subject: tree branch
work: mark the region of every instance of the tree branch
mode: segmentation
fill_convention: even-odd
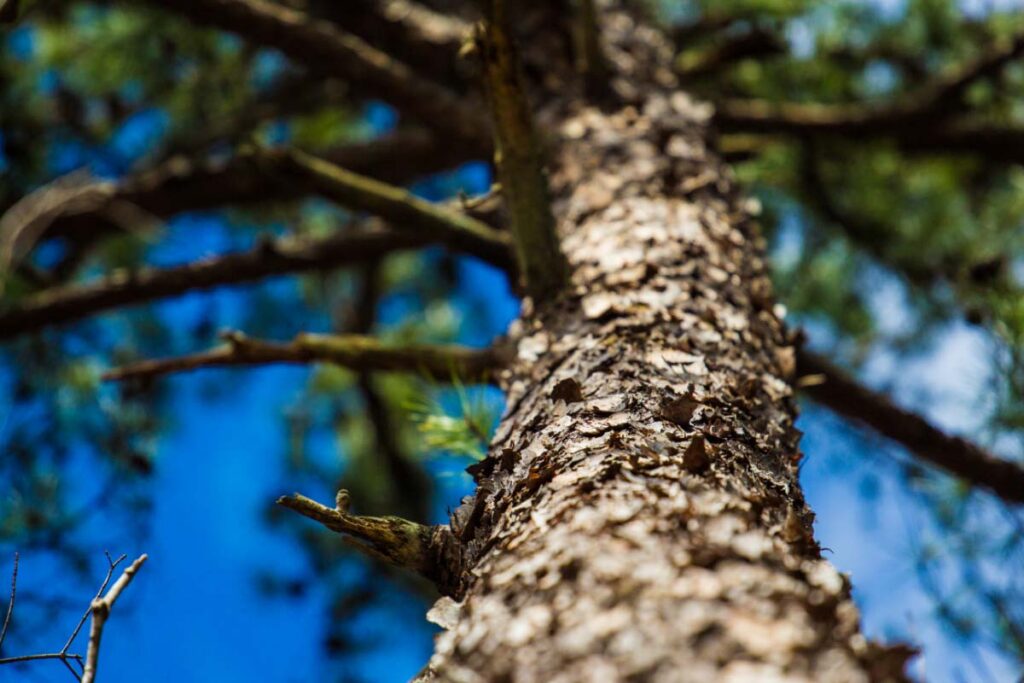
[[[342,490],[338,492],[336,508],[330,508],[300,494],[280,497],[276,503],[318,522],[331,530],[344,535],[351,544],[365,554],[401,568],[413,570],[432,581],[444,593],[449,593],[458,574],[457,553],[453,551],[456,542],[448,526],[437,525],[428,526],[391,516],[377,517],[352,515],[348,511],[348,491]]]
[[[348,208],[368,212],[385,219],[397,230],[411,230],[445,243],[454,248],[478,255],[492,262],[502,263],[507,257],[510,245],[509,236],[462,212],[423,200],[404,189],[386,184],[350,171],[324,160],[296,150],[289,150],[284,155],[285,165],[283,177],[290,179],[295,178],[321,195]]]
[[[468,23],[455,16],[439,13],[421,4],[407,0],[347,0],[343,4],[332,0],[313,0],[311,7],[312,13],[327,19],[407,64],[414,70],[448,87],[461,91],[465,89],[470,71],[469,62],[458,57],[461,47],[471,28]]]
[[[690,80],[709,76],[734,63],[745,59],[773,57],[785,53],[785,43],[776,33],[755,27],[738,35],[732,36],[725,36],[703,49],[683,53],[676,59],[676,71],[683,79]]]
[[[294,240],[284,239],[265,241],[246,252],[224,255],[166,269],[144,268],[135,272],[122,272],[85,284],[64,286],[45,290],[0,313],[0,340],[83,319],[101,312],[174,296],[187,292],[250,282],[285,274],[328,270],[395,252],[440,243],[437,236],[392,233],[387,231],[367,231],[356,233],[339,233],[320,240]]]
[[[237,34],[259,45],[277,48],[287,56],[315,71],[344,80],[366,95],[394,103],[397,108],[417,119],[450,141],[462,141],[482,152],[489,147],[488,124],[475,107],[463,98],[439,85],[418,78],[409,67],[383,53],[355,36],[342,31],[328,21],[312,18],[301,12],[264,0],[172,0],[168,2],[155,2],[157,6],[177,12],[200,24],[206,24]]]
[[[1024,53],[1024,35],[1018,35],[1011,40],[997,43],[976,59],[949,71],[905,97],[889,103],[877,105],[859,103],[838,105],[792,103],[774,103],[761,100],[726,100],[716,104],[715,120],[723,130],[741,130],[768,133],[867,135],[890,135],[941,122],[960,108],[965,90],[975,82],[995,75],[1010,62]]]
[[[79,187],[81,182],[66,182],[53,192],[46,188],[25,198],[26,205],[16,212],[13,206],[0,222],[0,265],[12,266],[37,243],[45,239],[62,237],[70,241],[69,252],[80,254],[107,234],[122,228],[138,230],[137,217],[140,213],[162,219],[181,212],[218,208],[230,205],[298,199],[310,192],[298,182],[280,182],[287,168],[285,151],[272,150],[261,153],[258,160],[252,155],[239,155],[225,162],[205,163],[175,157],[149,170],[134,174],[117,183],[95,182],[86,190]],[[473,158],[471,151],[456,144],[443,144],[434,136],[422,130],[408,129],[366,142],[350,143],[324,153],[323,158],[353,171],[396,184],[404,184],[422,176]],[[131,208],[128,225],[122,217],[126,208]],[[64,192],[63,185],[71,185],[72,191]]]
[[[98,665],[99,649],[104,627],[115,602],[134,577],[144,562],[149,558],[144,553],[128,567],[124,571],[104,597],[95,599],[91,606],[92,619],[85,663],[81,683],[93,683]]]
[[[355,370],[422,372],[440,381],[449,381],[455,377],[482,382],[491,381],[497,371],[504,363],[504,347],[478,349],[453,345],[422,345],[388,346],[375,337],[359,335],[339,335],[299,334],[290,342],[274,342],[252,339],[239,332],[227,332],[222,335],[227,343],[208,351],[184,356],[145,361],[106,372],[102,379],[119,381],[130,379],[151,378],[172,373],[212,367],[256,366],[276,363],[305,364],[320,362],[329,363]]]
[[[997,458],[978,446],[962,438],[946,434],[916,414],[896,406],[889,398],[862,385],[826,360],[804,350],[798,350],[798,372],[802,375],[818,375],[821,383],[807,383],[800,388],[812,399],[841,415],[866,426],[878,433],[901,444],[917,457],[971,484],[985,488],[1007,502],[1018,504],[1024,503],[1024,468],[1015,463]]]
[[[925,127],[907,131],[896,140],[896,144],[905,151],[914,153],[933,154],[956,153],[974,155],[993,162],[1024,164],[1024,127],[966,119],[948,122],[941,125]]]
[[[508,25],[506,0],[489,0],[486,4],[487,23],[477,34],[477,46],[482,58],[485,85],[495,130],[496,159],[504,197],[508,207],[518,266],[527,293],[538,300],[550,298],[568,283],[568,267],[556,233],[542,151],[534,129],[517,56]]]
[[[114,603],[147,558],[145,554],[141,556],[126,569],[118,580],[106,595],[104,594],[117,567],[127,556],[122,555],[114,561],[107,552],[108,571],[90,606],[82,616],[60,651],[17,656],[0,659],[0,665],[22,663],[31,661],[50,660],[60,661],[77,680],[86,683],[93,683],[98,662],[100,642],[105,622]],[[69,651],[87,619],[93,617],[84,665],[82,656]],[[1,644],[6,631],[13,609],[16,591],[18,556],[15,552],[15,568],[13,573],[10,600],[0,640]],[[81,675],[70,663],[75,662],[83,670]]]

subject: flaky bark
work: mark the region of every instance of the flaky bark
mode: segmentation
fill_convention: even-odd
[[[479,487],[452,518],[452,533],[462,544],[462,579],[431,613],[446,628],[420,681],[842,681],[901,680],[904,651],[872,647],[861,635],[847,580],[821,557],[797,475],[799,433],[793,428],[793,350],[773,309],[761,238],[727,170],[707,146],[710,110],[679,93],[665,67],[671,57],[660,36],[617,14],[603,17],[610,60],[619,70],[616,90],[630,101],[616,108],[586,108],[568,94],[552,96],[541,116],[558,127],[557,163],[552,170],[555,207],[574,288],[561,299],[536,308],[528,301],[511,334],[519,355],[503,379],[509,406],[484,462],[473,468]]]

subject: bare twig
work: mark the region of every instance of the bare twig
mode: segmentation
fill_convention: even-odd
[[[14,558],[9,601],[2,628],[0,630],[0,652],[2,652],[2,646],[7,634],[13,611],[16,595],[16,589],[19,560],[19,554],[15,551]]]
[[[107,552],[108,571],[96,595],[60,651],[55,652],[24,655],[0,659],[0,665],[47,660],[58,660],[67,668],[76,679],[84,683],[93,683],[99,654],[100,641],[105,623],[113,604],[147,558],[145,554],[141,556],[125,570],[106,595],[104,594],[117,567],[127,556],[122,555],[114,561]],[[93,618],[86,657],[69,651],[90,614]],[[13,608],[16,589],[17,567],[17,555],[16,553],[14,574],[12,579],[11,598],[0,639],[0,644],[6,632]],[[77,663],[83,672],[76,671],[71,662]]]
[[[387,346],[374,337],[358,335],[332,335],[300,334],[290,342],[282,343],[250,339],[238,332],[226,332],[226,343],[209,351],[180,357],[145,361],[106,373],[103,379],[119,381],[134,378],[148,378],[179,372],[211,367],[254,366],[276,363],[306,364],[318,362],[330,363],[356,370],[422,372],[440,380],[450,380],[453,376],[484,381],[491,379],[502,363],[503,348],[477,349],[453,345],[427,345]]]
[[[801,349],[798,353],[798,370],[803,375],[820,375],[823,382],[804,384],[803,391],[813,400],[848,418],[866,425],[878,433],[901,444],[917,457],[969,483],[987,489],[1008,503],[1024,504],[1024,468],[1015,463],[998,458],[966,439],[946,434],[916,414],[896,406],[887,396],[863,386],[826,360]]]
[[[104,627],[115,602],[149,556],[143,554],[128,567],[124,571],[105,596],[93,600],[91,607],[92,619],[86,657],[81,683],[93,683],[98,665],[100,643]]]

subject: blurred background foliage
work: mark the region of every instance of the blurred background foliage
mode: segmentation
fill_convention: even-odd
[[[499,392],[470,383],[442,387],[417,377],[371,375],[326,367],[291,371],[214,371],[142,386],[109,386],[98,381],[102,369],[134,359],[205,349],[223,326],[281,340],[303,330],[368,332],[393,340],[486,344],[504,330],[519,308],[499,273],[473,260],[428,249],[329,274],[292,277],[127,309],[0,345],[0,547],[46,558],[47,570],[26,574],[7,654],[34,647],[80,607],[103,566],[102,551],[167,544],[181,530],[152,512],[175,487],[173,476],[202,480],[217,452],[202,453],[188,469],[174,468],[173,433],[210,428],[253,458],[234,461],[225,477],[250,490],[252,518],[235,533],[253,538],[243,552],[258,554],[267,529],[288,561],[242,564],[230,581],[250,581],[262,600],[309,605],[324,614],[313,629],[273,638],[282,652],[288,637],[313,640],[326,654],[310,664],[340,680],[405,680],[429,651],[431,630],[420,617],[432,598],[422,585],[356,557],[318,528],[268,509],[273,496],[296,488],[328,500],[341,482],[352,491],[355,510],[440,521],[469,489],[463,469],[482,453],[503,406]],[[723,131],[719,143],[747,188],[760,201],[778,296],[815,347],[938,423],[1019,461],[1024,420],[1024,166],[965,152],[907,151],[898,139],[756,134]],[[0,208],[70,172],[112,181],[176,156],[223,160],[250,147],[288,144],[319,151],[385,134],[401,123],[392,109],[289,64],[280,54],[137,3],[24,1],[17,25],[3,29],[0,67]],[[922,643],[931,680],[1005,680],[1024,665],[1024,571],[1024,515],[913,461],[909,455],[809,406],[801,424],[807,435],[805,479],[825,540],[842,568],[872,566],[856,593],[871,632]],[[658,2],[634,0],[678,42],[676,67],[686,89],[711,101],[755,98],[778,102],[885,103],[913,91],[933,75],[973,58],[992,43],[1024,32],[1024,15],[1016,2],[950,0]],[[65,237],[41,243],[25,266],[2,276],[1,307],[55,282],[83,282],[116,268],[175,264],[250,247],[265,235],[322,234],[353,229],[360,219],[321,200],[217,208],[135,223],[81,252]],[[1024,59],[972,86],[966,96],[970,121],[1024,127]],[[487,192],[490,167],[483,160],[416,182],[414,191],[432,200]],[[255,396],[271,397],[261,410],[246,413],[263,426],[216,418]],[[15,673],[45,681],[67,673],[38,666]],[[112,681],[141,665],[127,650]],[[891,562],[858,547],[872,542],[887,549]],[[256,599],[238,608],[264,614],[267,604]],[[222,633],[224,650],[239,641]],[[233,506],[230,487],[219,502]],[[145,626],[160,639],[161,624]]]

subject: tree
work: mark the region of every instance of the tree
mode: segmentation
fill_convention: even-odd
[[[995,35],[986,48],[963,58],[954,39],[940,46],[958,60],[942,68],[915,59],[884,26],[865,44],[824,45],[834,68],[860,74],[883,59],[897,95],[860,102],[867,78],[816,76],[808,64],[762,81],[748,74],[785,53],[779,26],[802,8],[783,2],[711,8],[673,27],[681,58],[648,9],[626,2],[416,3],[359,1],[346,10],[322,2],[300,7],[257,0],[174,0],[161,8],[182,16],[181,44],[194,40],[198,62],[159,44],[150,68],[165,75],[164,61],[202,68],[219,43],[191,33],[199,25],[234,34],[251,46],[275,48],[295,66],[227,112],[180,111],[162,159],[109,181],[73,174],[40,185],[31,140],[39,121],[12,106],[5,154],[19,174],[0,225],[0,255],[7,270],[0,336],[10,339],[156,299],[285,274],[355,269],[359,301],[332,334],[300,334],[285,343],[230,332],[210,351],[127,362],[105,375],[147,401],[161,375],[208,366],[325,363],[353,370],[394,492],[392,514],[353,515],[346,489],[328,506],[296,493],[278,503],[319,522],[377,560],[420,574],[441,592],[430,618],[446,629],[419,680],[853,680],[903,680],[910,647],[869,643],[860,631],[849,583],[822,555],[800,484],[795,389],[902,444],[921,459],[1014,507],[1024,501],[1024,468],[963,438],[950,436],[805,348],[801,332],[786,327],[771,282],[758,202],[746,198],[726,160],[749,160],[748,179],[788,191],[849,244],[904,276],[935,320],[960,314],[993,333],[1007,368],[997,415],[1004,430],[1018,425],[1020,301],[1006,250],[1019,245],[1020,235],[999,223],[1020,219],[1014,186],[1020,136],[1000,88],[977,89],[1005,77],[1024,48],[1019,23],[995,17],[962,30]],[[523,296],[522,313],[505,337],[487,349],[371,337],[380,265],[393,254],[433,245],[477,258],[504,271]],[[389,421],[394,413],[370,373],[399,370],[455,382],[489,381],[501,385],[508,405],[484,456],[469,468],[477,487],[443,525],[426,524],[426,480],[404,454]],[[138,255],[111,247],[145,223],[191,209],[281,202],[280,216],[302,222],[296,199],[317,196],[354,212],[356,228],[262,239],[250,249],[173,267],[145,266],[82,281],[83,264],[138,264]],[[412,126],[369,141],[304,151],[300,133],[289,145],[269,145],[252,134],[264,121],[303,114],[333,99],[378,98],[391,103]],[[983,227],[964,232],[963,222],[936,229],[925,206],[892,235],[885,219],[907,199],[889,188],[905,163],[924,170],[914,191],[919,204],[953,186],[989,216]],[[398,187],[425,173],[492,153],[500,182],[485,198],[431,203]],[[828,310],[839,330],[867,337],[854,279],[842,270],[825,281],[833,305],[817,296],[822,282],[800,282],[788,298],[809,313]],[[92,134],[82,95],[61,85],[56,116],[78,135]],[[156,429],[137,414],[114,430],[128,467],[150,466],[124,435]],[[985,595],[1010,642],[1021,625],[1005,595]],[[74,19],[40,2],[24,11],[58,27]],[[788,78],[825,102],[779,101]],[[821,269],[819,256],[809,256],[788,274],[794,281]],[[838,188],[839,155],[864,168]],[[149,34],[166,15],[129,11]],[[463,419],[441,445],[482,429]],[[107,91],[110,121],[127,106]],[[767,203],[766,222],[774,225],[781,202]],[[979,159],[960,166],[945,157],[966,153]],[[63,245],[54,259],[42,254],[47,243]],[[831,246],[829,231],[810,238]]]

